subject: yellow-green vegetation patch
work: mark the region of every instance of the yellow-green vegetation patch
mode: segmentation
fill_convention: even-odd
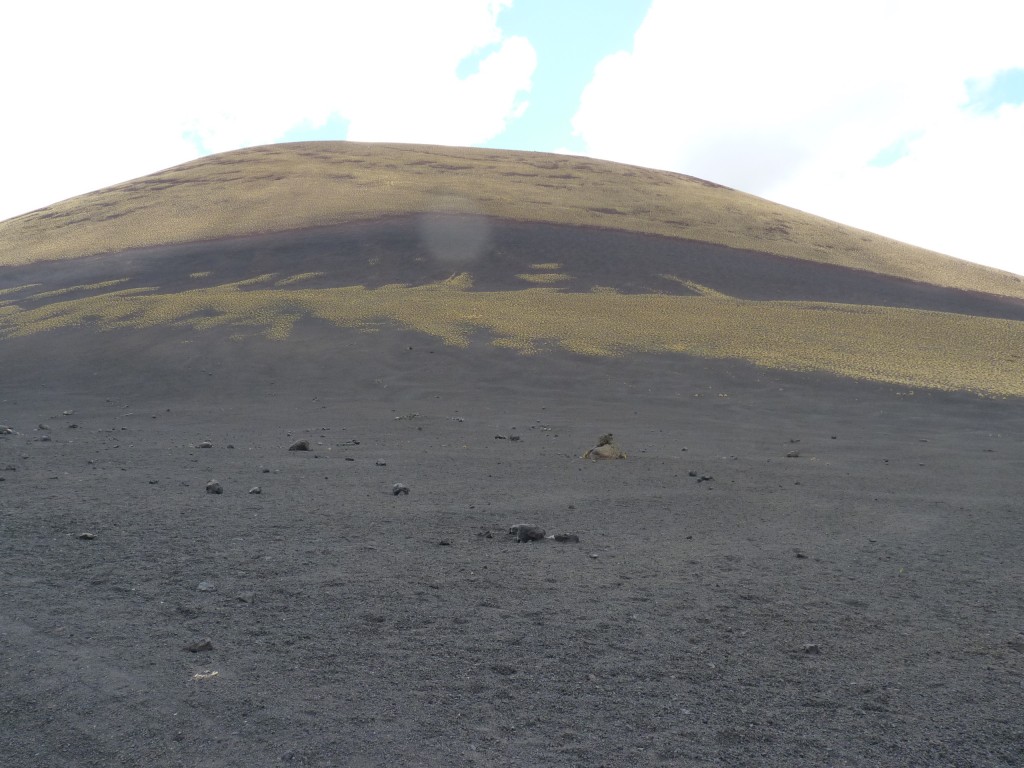
[[[263,283],[272,282],[276,277],[276,273],[267,273],[255,277],[242,280],[231,284],[235,286],[242,287],[261,284]]]
[[[658,275],[664,279],[678,283],[700,295],[717,297],[722,298],[728,298],[726,294],[718,292],[713,289],[690,280],[686,280],[669,274]]]
[[[124,278],[105,281],[96,283],[72,286],[34,294],[27,298],[37,299],[50,298],[76,292],[100,290],[114,286],[128,281],[128,278]]]
[[[277,286],[282,286],[294,284],[303,281],[325,276],[326,273],[322,272],[309,272],[298,274],[279,280],[274,284]]]
[[[566,274],[549,272],[543,272],[539,273],[527,273],[517,274],[516,277],[525,281],[540,284],[549,284],[564,281],[570,279],[570,276]]]
[[[394,284],[371,289],[361,286],[322,288],[246,288],[250,280],[167,294],[131,289],[67,299],[24,310],[14,303],[0,307],[0,338],[25,336],[62,327],[95,324],[102,329],[134,329],[173,325],[200,330],[223,325],[251,327],[272,339],[285,339],[299,318],[314,318],[342,327],[368,329],[387,324],[431,334],[447,344],[464,347],[483,330],[496,345],[534,354],[553,348],[586,355],[613,356],[634,352],[679,353],[710,358],[734,358],[777,369],[821,372],[897,384],[912,388],[925,387],[1024,397],[1024,381],[1017,356],[1024,347],[1024,322],[913,309],[799,301],[758,301],[738,299],[693,284],[696,295],[622,294],[611,291],[566,293],[549,286],[507,291],[473,291],[467,273],[445,281],[416,287]]]
[[[13,294],[14,293],[23,291],[40,286],[42,285],[38,283],[33,283],[4,289],[0,289],[0,296]]]

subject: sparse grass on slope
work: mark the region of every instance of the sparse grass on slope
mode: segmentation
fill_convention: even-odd
[[[607,288],[585,293],[564,293],[551,286],[509,291],[473,291],[466,273],[448,281],[415,287],[389,285],[376,289],[354,286],[327,288],[282,288],[308,275],[283,276],[267,273],[256,278],[175,293],[160,293],[143,287],[78,296],[99,286],[82,286],[80,291],[68,291],[64,300],[32,307],[41,294],[32,294],[29,285],[15,298],[0,299],[0,339],[92,324],[106,330],[176,326],[202,330],[218,326],[236,327],[239,335],[260,332],[272,339],[286,340],[295,322],[306,317],[370,331],[392,325],[428,333],[452,345],[467,346],[474,334],[484,331],[495,345],[534,355],[555,348],[588,355],[611,356],[632,352],[680,353],[713,358],[734,358],[777,369],[823,372],[908,386],[970,391],[993,395],[1024,396],[1024,322],[911,309],[813,302],[740,300],[688,282],[698,295],[621,294]]]
[[[258,147],[208,157],[66,201],[0,223],[0,266],[118,251],[129,248],[328,225],[432,210],[477,212],[517,220],[604,227],[690,239],[856,268],[945,286],[1024,298],[1024,282],[1015,276],[953,259],[850,228],[692,177],[578,157],[497,150],[341,142],[311,142]]]

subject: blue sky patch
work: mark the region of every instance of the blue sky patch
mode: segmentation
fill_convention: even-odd
[[[279,141],[285,142],[308,141],[329,141],[342,140],[347,137],[350,121],[334,113],[329,116],[327,120],[322,126],[314,127],[311,122],[307,121],[289,129]]]
[[[581,93],[592,79],[596,66],[604,57],[620,51],[632,51],[634,35],[647,14],[650,3],[632,0],[628,2],[583,0],[516,0],[515,4],[502,10],[497,22],[505,36],[522,36],[527,38],[535,49],[537,60],[531,91],[526,95],[528,106],[522,117],[509,121],[506,131],[483,145],[491,148],[522,149],[549,152],[563,148],[581,153],[586,149],[580,139],[572,136],[571,121],[578,109]]]
[[[458,63],[456,70],[456,75],[460,80],[464,80],[478,72],[480,64],[484,59],[501,49],[499,44],[490,44],[474,52]]]
[[[1001,71],[995,74],[992,78],[967,80],[965,84],[968,95],[968,100],[964,106],[966,110],[980,114],[990,114],[996,112],[1003,104],[1018,105],[1024,103],[1024,69],[1016,68]]]
[[[924,134],[919,131],[902,137],[878,152],[867,164],[871,167],[885,167],[893,164],[910,153],[910,144]]]

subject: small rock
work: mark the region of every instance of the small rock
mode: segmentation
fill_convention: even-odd
[[[148,481],[149,484],[154,485],[158,484],[159,482],[160,481],[156,479],[152,479]]]
[[[809,643],[803,645],[801,649],[803,653],[813,655],[821,655],[821,649],[819,644],[813,643]]]
[[[698,478],[698,482],[701,482],[710,481],[714,479],[712,475],[703,474]]]
[[[556,542],[565,543],[577,543],[580,541],[579,536],[575,534],[570,534],[563,533],[559,534],[555,534],[553,538]]]
[[[794,554],[797,559],[807,559],[808,555],[799,550],[794,550]]]
[[[237,596],[237,600],[241,602],[248,603],[252,603],[254,599],[254,592],[250,591],[242,591]]]
[[[217,587],[214,583],[204,580],[199,583],[196,590],[203,592],[209,592],[216,591]]]
[[[43,435],[37,438],[37,440],[41,442],[51,442],[52,440],[51,436],[49,435]]]
[[[0,435],[7,435],[16,434],[15,430],[8,426],[4,425],[0,425]]]
[[[196,446],[199,448],[212,448],[212,442],[208,441],[203,441]]]
[[[509,534],[514,536],[516,542],[520,543],[544,540],[546,534],[545,530],[539,526],[532,524],[517,524],[510,527]]]
[[[40,423],[38,426],[38,430],[45,431],[50,429],[50,427],[44,423]]]
[[[589,556],[592,559],[598,559],[599,557],[600,556],[596,553],[590,553]]]
[[[410,491],[408,487],[401,483],[395,483],[392,487],[392,493],[396,496],[401,494],[408,495]]]
[[[206,493],[211,494],[222,494],[223,490],[222,486],[218,481],[212,480],[207,483],[205,487]]]
[[[309,440],[304,439],[300,439],[291,444],[288,449],[290,451],[307,451],[311,450],[310,444]]]
[[[74,414],[74,410],[65,410],[61,413],[65,416],[69,416]]]
[[[261,494],[261,487],[259,486],[255,486],[251,488],[250,488],[248,492],[250,494],[258,495]]]
[[[800,452],[798,451],[791,451],[786,454],[786,458],[796,458],[800,456]]]
[[[496,435],[495,434],[494,439],[499,440],[504,440],[507,438],[503,435]]]
[[[378,459],[375,461],[375,465],[380,467],[387,466],[386,460],[382,459]]]
[[[626,455],[613,441],[614,434],[608,433],[603,435],[598,439],[597,446],[587,451],[583,456],[583,458],[594,460],[603,459],[625,459]]]
[[[511,441],[518,441],[522,438],[518,435],[511,435],[507,438]]]
[[[698,477],[699,472],[692,470],[688,471],[688,476],[693,477]]]
[[[185,646],[183,649],[191,653],[208,652],[213,650],[213,646],[212,642],[208,637]]]
[[[452,540],[448,539],[442,539],[438,541],[438,545],[443,546],[449,546],[452,544]]]
[[[78,535],[78,538],[82,540],[94,540],[96,537],[96,535],[90,532],[83,532]]]

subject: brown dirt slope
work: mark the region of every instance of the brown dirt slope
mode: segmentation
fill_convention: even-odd
[[[330,225],[424,211],[473,212],[506,219],[591,226],[681,238],[858,269],[950,287],[1024,298],[1024,283],[1016,276],[960,261],[842,225],[693,177],[579,157],[498,150],[342,142],[313,142],[263,146],[211,156],[75,198],[0,223],[0,265],[13,265],[149,246]]]

